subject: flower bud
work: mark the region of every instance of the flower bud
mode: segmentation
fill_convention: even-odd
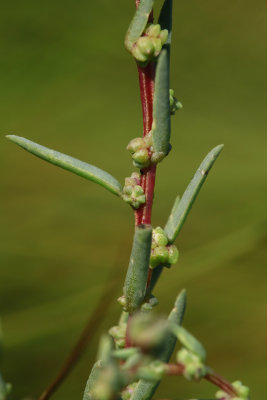
[[[160,38],[162,46],[163,45],[167,42],[168,38],[168,30],[166,29],[162,30],[161,31],[159,36]]]
[[[169,326],[167,320],[163,319],[156,318],[150,313],[138,313],[133,317],[129,326],[129,334],[131,338],[131,342],[137,347],[139,347],[142,349],[153,349],[160,346],[164,343],[164,339],[168,331]]]
[[[125,178],[125,185],[123,188],[122,194],[121,196],[124,201],[129,204],[136,209],[140,207],[141,204],[145,204],[146,200],[146,198],[143,189],[137,182],[140,183],[141,179],[140,178],[140,174],[136,173],[134,173],[129,177]]]
[[[249,394],[250,396],[250,389],[246,386],[244,386],[240,381],[236,381],[232,383],[233,388],[236,390],[237,394],[237,396],[235,397],[233,397],[224,391],[222,390],[217,391],[215,395],[216,399],[222,400],[220,399],[229,400],[248,400],[250,399]]]
[[[114,326],[109,329],[109,334],[115,339],[121,339],[125,337],[126,333],[126,329],[127,325],[125,324],[123,324],[119,326]]]
[[[131,178],[134,179],[136,184],[139,185],[141,181],[141,176],[140,172],[134,172],[131,174]]]
[[[146,63],[148,60],[147,55],[144,55],[140,50],[136,44],[135,44],[132,49],[131,51],[134,58],[138,61],[142,63]]]
[[[144,311],[150,311],[159,303],[157,298],[151,294],[149,300],[143,303],[141,307],[141,310]]]
[[[169,90],[170,109],[170,114],[173,115],[175,114],[177,110],[181,109],[183,107],[181,102],[174,96],[174,90],[172,89]]]
[[[127,186],[124,186],[123,191],[126,195],[131,195],[133,191],[133,187],[129,185],[125,185]]]
[[[147,36],[154,37],[156,37],[160,35],[161,29],[160,25],[158,24],[153,24],[149,25],[145,32]]]
[[[121,393],[122,400],[130,400],[130,398],[131,398],[133,394],[135,389],[136,389],[138,383],[136,382],[135,382],[131,384],[126,387]]]
[[[169,255],[168,260],[169,264],[174,264],[178,261],[179,255],[179,253],[177,247],[175,245],[172,245],[168,246],[168,251]]]
[[[249,398],[250,390],[247,386],[243,385],[241,381],[236,381],[232,383],[232,385],[237,392],[241,399],[247,400]]]
[[[135,185],[137,186],[134,186],[133,191],[134,192],[132,192],[135,197],[136,197],[140,196],[144,194],[143,188],[139,185]]]
[[[124,348],[125,346],[126,341],[125,338],[121,338],[123,339],[116,339],[115,342],[117,348],[120,349]]]
[[[152,240],[155,242],[157,246],[166,246],[168,243],[168,239],[166,234],[162,228],[160,227],[158,227],[154,229],[152,233]]]
[[[155,268],[157,266],[161,264],[163,265],[167,263],[168,263],[168,259],[169,255],[167,248],[164,246],[160,246],[155,248],[151,250],[150,264],[151,268]]]
[[[117,300],[120,305],[124,308],[126,305],[126,300],[125,296],[122,296],[117,299]]]
[[[199,357],[195,354],[191,352],[184,348],[182,348],[177,354],[176,358],[178,363],[181,363],[184,367],[184,369],[183,374],[186,379],[190,380],[195,379],[193,380],[198,380],[202,378],[202,377],[206,375],[207,370],[205,366]]]
[[[154,54],[154,47],[151,38],[150,38],[146,36],[143,36],[139,38],[136,44],[138,48],[142,54],[147,56],[147,58],[151,58],[149,57]]]
[[[133,154],[141,149],[142,149],[146,146],[145,145],[143,138],[139,137],[131,140],[127,146],[127,150],[128,150]]]
[[[158,56],[162,48],[162,44],[160,39],[158,38],[151,37],[153,38],[150,39],[152,44],[154,48],[154,55],[157,56]]]
[[[165,370],[165,364],[161,361],[157,360],[144,367],[139,368],[138,372],[139,378],[143,379],[146,381],[153,381],[151,382],[159,381],[161,380],[164,374]]]
[[[146,148],[141,148],[141,149],[135,152],[132,156],[133,160],[139,165],[142,165],[143,168],[148,166],[150,162],[149,152],[148,151]]]

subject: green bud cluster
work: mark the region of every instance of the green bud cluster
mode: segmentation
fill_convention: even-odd
[[[161,380],[165,372],[166,368],[166,364],[159,360],[155,360],[149,364],[140,368],[139,368],[138,372],[139,378],[149,381],[156,382]]]
[[[181,102],[174,96],[174,91],[173,89],[169,89],[170,108],[170,114],[173,115],[175,114],[177,110],[181,109],[183,106]]]
[[[131,397],[135,390],[137,386],[138,382],[135,382],[129,385],[121,392],[121,396],[122,400],[130,400]]]
[[[159,303],[157,298],[153,295],[151,294],[148,300],[147,300],[143,303],[141,307],[141,311],[150,311]]]
[[[151,133],[146,136],[142,138],[140,137],[132,139],[127,146],[127,150],[132,154],[133,164],[137,168],[141,169],[145,168],[149,166],[151,162],[152,146],[152,137]]]
[[[150,350],[154,350],[160,347],[164,342],[166,335],[169,330],[169,325],[167,320],[160,318],[155,318],[153,314],[149,313],[141,313],[134,315],[129,326],[129,334],[134,345],[141,349]]]
[[[123,188],[122,195],[122,199],[136,209],[138,209],[139,208],[141,204],[145,204],[146,200],[146,198],[143,189],[140,185],[141,181],[140,177],[140,173],[135,172],[133,173],[132,173],[131,177],[126,177],[125,180],[125,185]]]
[[[114,349],[114,345],[112,340],[110,336],[103,335],[101,339],[98,352],[99,362],[99,366],[95,377],[95,381],[90,394],[94,400],[109,400],[113,398],[115,393],[121,390],[121,389],[127,382],[127,377],[121,371],[119,367],[119,362],[115,359],[113,355]]]
[[[249,400],[250,390],[248,387],[243,385],[241,381],[236,381],[232,383],[233,388],[236,390],[237,394],[237,396],[235,397],[233,397],[228,394],[222,390],[217,391],[215,395],[216,399],[233,400]]]
[[[182,348],[177,354],[177,362],[182,364],[184,367],[183,374],[186,379],[191,380],[199,380],[206,375],[207,371],[206,367],[203,362],[201,358],[196,354],[190,351],[185,348]]]
[[[132,49],[132,54],[137,61],[144,64],[148,63],[152,59],[160,54],[162,47],[167,41],[168,37],[168,30],[166,29],[161,30],[160,24],[150,24],[147,28],[142,36],[138,38]]]
[[[169,245],[167,236],[165,232],[161,227],[158,227],[152,230],[152,236],[151,254],[150,261],[150,268],[154,268],[160,265],[164,266],[169,267],[177,262],[179,257],[179,253],[177,247],[174,245]]]
[[[98,377],[91,391],[91,395],[94,400],[110,400],[114,398],[114,394],[119,392],[126,383],[127,385],[127,379],[126,375],[121,372],[118,365],[117,365],[111,363],[106,366],[99,371]]]
[[[109,333],[113,338],[117,349],[119,349],[124,348],[125,344],[126,331],[127,327],[128,313],[124,312],[122,313],[122,317],[120,320],[118,325],[114,326],[109,329]]]

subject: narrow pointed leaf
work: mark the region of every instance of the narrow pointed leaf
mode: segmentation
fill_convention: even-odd
[[[132,312],[136,310],[142,304],[146,292],[146,288],[149,265],[151,247],[152,231],[151,226],[141,226],[136,228],[130,260],[128,269],[125,281],[124,289],[124,293],[126,301],[126,307],[127,311]]]
[[[176,299],[174,306],[174,307],[169,315],[168,320],[171,324],[181,325],[183,321],[185,311],[186,307],[186,291],[184,288],[180,293]],[[166,336],[165,341],[164,348],[160,357],[161,361],[168,362],[172,354],[177,340],[175,335],[171,332],[169,332]]]
[[[180,201],[176,198],[175,202],[168,220],[164,229],[169,239],[170,243],[173,243],[177,237],[186,219],[197,196],[202,186],[206,179],[209,172],[213,165],[223,148],[223,145],[219,145],[210,151],[203,161],[200,165],[198,169],[183,195]]]
[[[172,5],[173,1],[171,0],[165,0],[161,10],[158,22],[160,25],[162,30],[163,29],[167,29],[168,31],[168,39],[165,45],[169,45],[171,44],[172,26]]]
[[[170,114],[169,91],[169,58],[168,49],[164,46],[158,58],[156,70],[154,99],[153,106],[153,117],[152,136],[154,152],[158,154],[161,158],[167,155],[170,149]]]
[[[162,265],[158,265],[157,267],[152,270],[152,274],[149,287],[147,291],[147,295],[151,293],[152,293],[157,282],[164,268]]]
[[[83,397],[83,400],[93,400],[93,397],[91,393],[94,386],[98,379],[100,371],[101,371],[102,365],[101,361],[100,360],[96,362],[93,367],[87,382],[86,385]]]
[[[72,157],[48,148],[21,137],[12,135],[8,135],[7,138],[11,141],[17,144],[27,151],[44,160],[50,163],[67,170],[71,172],[84,178],[99,184],[104,187],[111,192],[119,196],[121,193],[122,189],[121,185],[113,176],[101,169]]]
[[[194,353],[199,356],[203,362],[206,358],[206,351],[202,344],[190,333],[184,328],[181,326],[175,324],[175,325],[171,326],[174,333],[183,346],[188,350]]]
[[[125,41],[125,45],[127,49],[127,50],[131,51],[133,46],[144,31],[154,4],[154,0],[141,0],[139,5],[132,20],[126,35]]]
[[[147,400],[151,399],[160,383],[160,380],[156,382],[150,382],[143,379],[140,379],[136,388],[130,400]],[[186,306],[186,291],[182,290],[178,296],[175,302],[174,307],[170,314],[169,313],[168,321],[173,324],[182,324],[183,319]],[[160,354],[159,359],[164,362],[168,362],[171,356],[175,346],[177,339],[175,335],[171,332],[169,332],[165,340],[165,346]]]

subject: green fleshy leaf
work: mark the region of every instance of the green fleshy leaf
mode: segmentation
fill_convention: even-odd
[[[147,295],[149,295],[153,290],[164,268],[162,265],[159,265],[152,270],[152,274],[149,287],[147,291]]]
[[[140,379],[134,392],[130,400],[146,400],[151,399],[160,383],[160,380],[154,382],[150,382],[143,379]],[[169,315],[168,320],[170,323],[179,325],[182,323],[186,306],[186,291],[182,290],[178,296],[175,302],[173,309]],[[175,335],[170,331],[165,337],[165,344],[161,354],[160,353],[159,359],[164,362],[168,362],[171,356],[175,346],[177,340]]]
[[[176,299],[174,306],[174,307],[169,315],[168,320],[171,324],[181,325],[183,321],[185,311],[186,307],[186,291],[184,288],[180,293]],[[160,359],[165,362],[168,362],[174,350],[177,339],[175,335],[171,332],[170,332],[166,335],[165,339],[164,348],[160,356]]]
[[[169,30],[168,31],[168,39],[165,45],[169,45],[171,44],[172,26],[172,5],[173,1],[171,0],[165,0],[161,10],[158,22],[160,25],[162,30],[165,29]]]
[[[206,351],[202,344],[190,333],[184,328],[181,326],[175,324],[175,325],[172,326],[173,333],[177,336],[178,339],[185,348],[195,354],[203,361],[205,361],[206,357]]]
[[[8,135],[7,138],[11,141],[20,146],[27,151],[44,160],[50,163],[67,170],[71,172],[84,178],[99,184],[114,194],[119,196],[122,191],[122,186],[113,176],[97,167],[94,166],[67,155],[45,147],[29,140],[21,137],[12,135]]]
[[[162,160],[161,159],[169,153],[170,147],[170,114],[169,91],[169,54],[168,49],[164,46],[158,58],[156,70],[155,83],[155,87],[153,107],[153,119],[152,132],[153,150],[157,159],[156,158],[155,162]],[[152,162],[154,156],[152,154]]]
[[[130,261],[125,281],[124,289],[124,293],[126,301],[126,310],[130,312],[134,311],[141,306],[145,296],[150,256],[152,233],[152,227],[143,225],[136,228],[131,255],[130,257]]]
[[[102,368],[101,362],[100,360],[96,362],[93,367],[89,377],[84,391],[83,400],[93,400],[93,397],[91,393],[93,388],[94,388],[95,384],[98,380],[99,376],[99,374]]]
[[[223,149],[223,145],[219,145],[210,151],[203,161],[200,165],[198,169],[183,195],[180,201],[177,197],[168,220],[164,229],[169,239],[170,243],[173,243],[177,237],[186,219],[197,196],[202,186],[206,179],[209,172],[217,158]]]
[[[127,50],[131,52],[133,46],[141,35],[142,35],[148,22],[149,16],[152,10],[154,4],[154,0],[141,0],[139,5],[132,20],[126,35],[125,41],[125,45],[127,49]]]

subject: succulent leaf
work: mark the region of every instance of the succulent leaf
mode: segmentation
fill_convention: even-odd
[[[173,243],[177,237],[187,217],[198,194],[202,186],[206,179],[209,172],[217,158],[223,149],[223,145],[219,145],[210,151],[201,164],[180,200],[176,199],[170,215],[164,229],[169,239],[170,243]]]
[[[169,90],[169,56],[167,48],[163,48],[159,56],[157,63],[155,81],[155,87],[153,107],[153,121],[152,130],[153,150],[155,154],[152,158],[152,161],[155,162],[157,157],[159,162],[163,158],[169,153],[170,147],[170,113]]]
[[[72,157],[48,148],[21,137],[13,135],[8,135],[7,138],[14,143],[18,145],[27,151],[40,158],[50,163],[67,170],[73,173],[86,179],[94,182],[105,188],[114,194],[120,196],[122,189],[121,185],[113,176],[101,169],[92,165]]]
[[[165,0],[160,13],[159,19],[158,21],[160,25],[162,30],[167,30],[168,32],[168,37],[166,43],[166,44],[170,45],[171,44],[172,26],[172,0]]]
[[[125,41],[125,45],[128,51],[132,51],[133,47],[137,41],[138,39],[143,33],[145,29],[151,12],[154,4],[154,0],[140,0],[140,3],[138,7],[132,20],[126,35]]]
[[[135,232],[132,250],[124,287],[124,293],[126,301],[125,309],[130,312],[134,311],[140,307],[144,299],[146,291],[147,278],[149,266],[150,252],[151,247],[152,231],[151,227],[143,225],[137,227]]]

